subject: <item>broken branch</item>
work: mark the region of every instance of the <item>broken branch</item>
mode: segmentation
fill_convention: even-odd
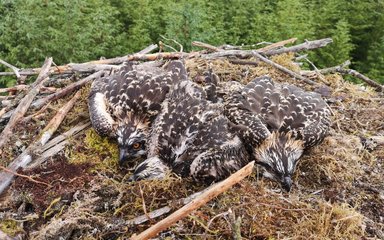
[[[71,84],[54,93],[43,98],[39,99],[32,103],[32,107],[36,109],[40,108],[41,107],[49,102],[56,100],[65,96],[80,88],[85,85],[89,82],[97,78],[101,77],[104,72],[102,71],[98,71],[81,80]]]
[[[301,51],[314,49],[323,47],[327,45],[332,42],[332,38],[328,38],[324,39],[316,40],[312,41],[308,41],[304,43],[289,47],[285,47],[278,49],[272,49],[264,51],[256,50],[256,51],[265,55],[268,56],[291,52],[297,52]],[[223,57],[235,56],[241,58],[247,58],[252,57],[255,50],[224,50],[226,51],[222,51],[208,54],[202,55],[203,58],[210,59],[218,58]]]
[[[46,145],[47,142],[55,131],[56,131],[58,127],[69,111],[73,106],[78,98],[81,96],[79,91],[70,101],[61,108],[55,116],[48,124],[44,129],[42,134],[39,140],[33,143],[29,146],[16,158],[11,162],[8,166],[9,171],[5,173],[0,173],[0,195],[9,184],[10,184],[12,180],[14,175],[10,172],[16,172],[19,168],[23,168],[27,166],[32,160],[32,156],[34,152],[39,150],[42,146]]]
[[[370,86],[374,88],[378,91],[380,92],[384,92],[384,86],[376,82],[364,75],[355,70],[351,69],[343,69],[341,68],[336,71],[342,74],[348,74],[353,76],[363,81],[369,85]]]
[[[185,217],[198,208],[214,198],[215,197],[227,190],[235,184],[239,182],[246,177],[251,174],[254,166],[254,161],[253,161],[244,167],[233,174],[224,180],[214,185],[208,190],[194,199],[189,203],[159,222],[149,228],[143,232],[136,236],[132,236],[130,240],[148,239],[157,235],[161,231],[166,229],[173,224],[179,220]]]
[[[8,63],[1,59],[0,58],[0,63],[8,67],[13,71],[17,78],[20,78],[20,72],[19,74],[20,69]]]
[[[8,123],[0,135],[0,150],[4,144],[9,140],[9,136],[12,132],[13,129],[21,118],[22,118],[28,109],[34,98],[39,92],[41,87],[42,87],[44,82],[48,79],[49,71],[50,67],[52,63],[52,58],[47,58],[42,68],[42,70],[36,80],[32,86],[31,90],[29,92],[20,102]]]
[[[259,53],[257,51],[253,51],[253,55],[259,59],[264,62],[289,75],[295,78],[303,81],[311,85],[315,85],[317,83],[304,77],[299,74],[292,71],[274,62],[265,57],[264,57]]]
[[[278,48],[283,47],[287,44],[295,43],[294,42],[298,39],[296,38],[292,38],[290,39],[284,40],[279,42],[273,43],[262,48],[257,49],[256,51],[260,52],[264,52],[274,49]]]

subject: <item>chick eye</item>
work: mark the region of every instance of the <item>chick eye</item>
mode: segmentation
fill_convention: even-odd
[[[141,145],[140,143],[134,143],[133,146],[134,149],[139,149]]]

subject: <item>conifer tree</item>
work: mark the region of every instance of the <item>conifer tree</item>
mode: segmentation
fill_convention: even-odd
[[[1,55],[5,54],[5,59],[19,67],[30,66],[41,64],[46,56],[54,56],[56,65],[71,62],[79,62],[104,56],[112,56],[120,50],[116,44],[116,36],[118,35],[119,25],[115,20],[116,9],[112,8],[109,4],[101,0],[71,1],[59,0],[55,1],[21,0],[15,0],[5,11],[2,18],[0,40],[3,44],[1,48]]]

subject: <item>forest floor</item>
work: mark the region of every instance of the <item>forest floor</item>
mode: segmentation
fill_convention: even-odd
[[[160,234],[157,239],[231,239],[234,232],[233,219],[240,218],[241,239],[384,239],[384,146],[376,143],[375,138],[384,136],[384,96],[369,87],[350,83],[337,74],[315,76],[312,80],[320,84],[314,86],[293,79],[271,66],[263,63],[256,65],[239,65],[224,59],[209,60],[194,58],[186,61],[190,79],[194,79],[210,67],[224,81],[234,80],[246,83],[258,76],[268,75],[278,82],[287,82],[321,94],[327,102],[333,113],[331,131],[322,143],[305,152],[294,177],[294,184],[291,193],[282,192],[278,184],[258,176],[259,170],[256,166],[253,174]],[[19,170],[19,174],[30,176],[41,183],[22,177],[16,177],[9,189],[0,196],[0,230],[11,239],[127,239],[134,234],[138,234],[170,213],[139,223],[137,217],[167,206],[173,211],[184,205],[180,200],[208,187],[196,184],[189,179],[181,179],[172,175],[163,180],[150,180],[131,183],[127,180],[133,169],[121,168],[117,164],[118,150],[115,142],[98,136],[92,128],[88,129],[70,140],[70,144],[62,151],[38,167],[30,170]],[[68,97],[50,104],[44,115],[27,122],[20,123],[1,154],[1,165],[5,166],[35,139],[44,126],[60,107],[72,97]],[[88,119],[87,98],[90,84],[82,89],[82,95],[59,128],[57,134],[63,133],[76,124]],[[273,61],[297,72],[301,69],[293,61],[293,55],[283,54],[272,57]],[[31,109],[28,114],[35,113]]]

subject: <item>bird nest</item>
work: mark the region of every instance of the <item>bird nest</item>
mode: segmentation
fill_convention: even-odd
[[[191,80],[198,77],[210,67],[224,81],[238,81],[246,83],[259,76],[268,75],[277,82],[286,82],[323,94],[333,112],[331,132],[321,144],[307,151],[300,162],[294,178],[294,187],[289,194],[282,192],[279,185],[259,176],[257,166],[252,175],[159,234],[160,239],[272,239],[338,239],[383,238],[384,222],[384,148],[381,144],[384,133],[384,97],[371,88],[345,81],[339,73],[324,75],[314,72],[312,80],[320,84],[310,85],[294,79],[269,64],[258,62],[251,58],[252,64],[233,62],[230,58],[208,59],[196,57],[185,60]],[[65,149],[37,167],[18,171],[19,175],[8,190],[0,196],[0,234],[11,236],[26,236],[32,239],[125,239],[146,229],[185,204],[189,196],[208,187],[171,175],[162,180],[147,180],[134,183],[127,181],[133,169],[122,169],[117,165],[118,152],[116,143],[98,135],[90,128],[69,139]],[[30,121],[19,123],[6,147],[2,150],[1,165],[6,165],[37,138],[40,131],[58,109],[68,102],[73,96],[68,96],[50,104],[43,115],[38,114]],[[87,99],[90,83],[81,90],[81,95],[56,132],[60,135],[88,118]],[[298,73],[302,70],[294,61],[294,54],[281,54],[270,58],[276,63]],[[157,210],[159,216],[146,219]],[[27,114],[37,114],[33,109]]]

